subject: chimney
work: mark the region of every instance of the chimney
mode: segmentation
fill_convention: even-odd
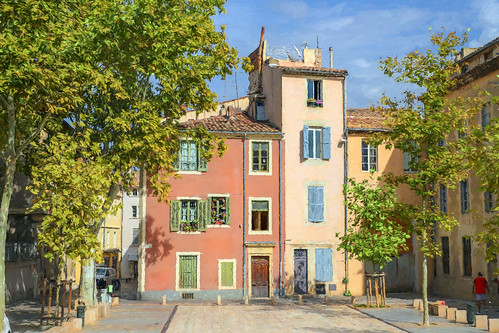
[[[330,67],[332,70],[333,66],[333,48],[331,47],[329,47],[330,63]]]
[[[227,109],[227,116],[228,118],[232,118],[234,115],[234,108],[232,106],[228,106]]]

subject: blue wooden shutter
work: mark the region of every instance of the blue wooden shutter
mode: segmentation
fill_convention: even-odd
[[[308,95],[306,96],[310,99],[313,99],[314,97],[314,81],[312,80],[308,80],[307,85]]]
[[[304,124],[303,131],[303,158],[308,159],[309,157],[309,127],[305,125]]]
[[[330,159],[331,157],[331,131],[330,127],[324,127],[322,131],[322,148],[323,154],[322,158],[325,159]]]
[[[326,282],[328,281],[332,281],[332,249],[328,248],[317,248],[315,252],[316,258],[316,281]]]
[[[308,217],[309,222],[322,222],[324,219],[324,214],[323,191],[323,187],[317,186],[308,186],[308,206],[309,219]]]

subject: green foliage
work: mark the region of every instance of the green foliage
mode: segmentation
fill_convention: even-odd
[[[92,143],[88,135],[72,137],[64,133],[58,133],[50,141],[43,150],[39,149],[39,153],[35,158],[35,164],[32,169],[32,181],[28,189],[35,195],[36,199],[31,209],[48,212],[42,223],[38,237],[39,244],[46,246],[48,250],[45,256],[51,260],[57,256],[61,258],[65,256],[75,260],[94,258],[100,262],[102,254],[95,230],[97,221],[103,219],[107,213],[113,213],[117,207],[108,195],[107,190],[116,179],[113,175],[111,167],[97,154],[100,149],[98,143]]]
[[[439,247],[433,240],[435,226],[451,231],[457,224],[456,218],[447,214],[441,213],[433,202],[439,183],[453,189],[457,182],[467,177],[469,172],[465,162],[465,153],[468,148],[467,138],[456,136],[458,132],[470,132],[473,128],[473,118],[481,110],[482,96],[473,97],[448,97],[456,85],[456,75],[461,71],[454,60],[459,47],[468,41],[466,34],[459,36],[454,32],[446,34],[444,30],[431,36],[432,48],[423,52],[413,51],[402,59],[388,58],[381,62],[381,68],[385,74],[404,84],[411,84],[420,92],[406,91],[402,100],[385,96],[380,100],[381,106],[377,109],[386,115],[388,124],[392,130],[377,137],[376,142],[385,142],[387,147],[400,149],[410,157],[410,167],[414,172],[401,174],[387,174],[384,180],[397,186],[404,184],[420,199],[420,205],[406,206],[413,212],[414,230],[418,236],[421,249],[427,257],[439,253]],[[444,145],[438,144],[445,141]]]
[[[410,232],[407,227],[407,218],[401,214],[405,212],[397,200],[395,187],[390,185],[378,187],[371,176],[370,181],[364,180],[360,182],[350,179],[344,190],[347,198],[346,204],[350,215],[350,224],[346,234],[340,238],[341,242],[338,248],[348,252],[350,259],[367,260],[382,268],[384,264],[391,261],[393,257],[398,257],[401,250],[407,250],[406,242],[410,237]],[[377,182],[382,179],[378,177]]]

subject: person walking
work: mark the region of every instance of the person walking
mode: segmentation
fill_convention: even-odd
[[[487,280],[483,277],[483,273],[479,272],[478,277],[474,279],[472,291],[475,297],[477,304],[478,310],[478,314],[481,314],[481,305],[483,304],[485,312],[486,310],[487,312],[486,295],[489,291]]]

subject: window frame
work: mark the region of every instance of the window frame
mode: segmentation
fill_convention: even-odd
[[[249,222],[248,235],[271,235],[272,233],[272,226],[273,228],[272,219],[272,198],[270,197],[249,197],[248,200],[248,206],[249,204],[248,211],[249,218],[248,220]],[[268,203],[268,230],[253,230],[252,227],[252,222],[253,212],[252,205],[253,201],[267,201]]]
[[[361,139],[361,171],[364,172],[371,172],[372,169],[375,172],[379,171],[378,170],[378,147],[376,146],[372,146],[371,144],[367,143],[367,139]],[[367,158],[367,169],[364,169],[364,156],[368,157]],[[374,163],[371,163],[371,158],[374,158]],[[367,155],[364,154],[365,149],[367,151]],[[374,152],[374,156],[370,156],[372,152]],[[372,168],[372,164],[374,164],[374,168]]]
[[[139,206],[137,205],[131,205],[131,218],[136,219],[140,218],[139,217]]]
[[[199,291],[200,289],[200,257],[201,253],[199,252],[177,252],[176,255],[176,277],[175,290],[184,292],[193,291]],[[196,288],[180,288],[180,257],[183,256],[196,256],[197,258],[197,274],[196,278],[197,286]]]
[[[248,173],[250,175],[263,175],[268,176],[272,175],[272,140],[249,140],[249,153],[250,153]],[[259,170],[253,170],[253,160],[254,156],[253,145],[256,144],[261,144],[264,143],[268,144],[268,155],[267,160],[268,170],[261,171]]]
[[[487,213],[492,213],[494,210],[494,195],[492,192],[486,191],[484,193],[484,211]]]
[[[324,98],[323,92],[324,88],[324,80],[311,79],[307,79],[307,107],[319,108],[323,108]]]
[[[203,200],[199,197],[177,197],[176,199],[172,199],[170,203],[170,232],[175,232],[183,234],[198,234],[202,231],[206,231],[207,226],[207,222],[208,200]],[[182,230],[182,223],[193,222],[193,221],[182,221],[182,201],[196,201],[196,209],[195,211],[196,217],[194,221],[197,220],[198,224],[195,230]]]
[[[200,152],[199,146],[195,142],[194,140],[186,138],[181,138],[179,142],[179,148],[177,152],[177,158],[174,163],[173,169],[180,174],[198,174],[208,171],[207,166],[207,162],[204,158]],[[188,143],[188,151],[187,156],[189,157],[191,156],[190,151],[191,144],[194,143],[196,151],[196,168],[193,170],[186,170],[182,169],[182,155],[183,157],[182,150],[182,145],[184,142]]]
[[[228,194],[210,194],[207,196],[208,208],[206,226],[208,228],[226,228],[230,227],[230,213],[231,209],[230,195]],[[225,198],[226,200],[226,209],[225,216],[226,214],[226,219],[225,223],[222,224],[212,223],[212,219],[211,215],[212,209],[211,210],[212,200],[215,198]]]
[[[331,159],[331,127],[327,126],[312,126],[304,125],[302,133],[302,149],[303,159],[306,160],[316,161],[317,160],[326,160],[326,161]],[[319,132],[320,138],[319,145],[316,144],[317,136],[318,135],[314,134],[312,136],[314,142],[312,144],[310,141],[310,132]],[[321,147],[320,148],[320,154],[316,153],[317,146]],[[311,146],[313,153],[314,157],[311,157],[310,150]]]
[[[238,287],[236,286],[237,280],[237,260],[235,259],[218,259],[218,289],[220,290],[224,290],[235,289]],[[226,263],[229,262],[233,264],[232,285],[230,286],[223,286],[222,283],[222,263]]]

